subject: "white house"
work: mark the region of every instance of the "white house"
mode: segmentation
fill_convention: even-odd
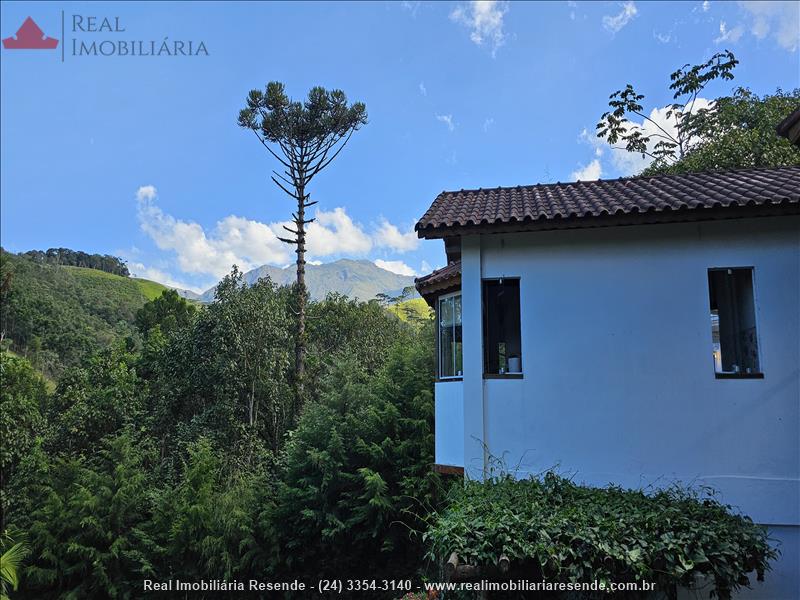
[[[417,280],[418,291],[436,309],[438,361],[435,391],[437,468],[483,478],[499,460],[522,476],[555,467],[584,483],[603,486],[612,483],[634,488],[680,482],[713,486],[725,501],[766,526],[781,545],[782,557],[764,583],[742,593],[739,598],[800,599],[800,166],[600,181],[442,192],[416,226],[420,238],[443,239],[449,265]]]

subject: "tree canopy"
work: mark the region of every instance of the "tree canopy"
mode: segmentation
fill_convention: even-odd
[[[636,153],[652,160],[642,174],[648,175],[749,167],[774,167],[800,164],[800,151],[787,140],[777,136],[775,129],[778,123],[800,104],[800,88],[789,92],[778,91],[760,97],[746,88],[736,87],[730,96],[717,97],[709,104],[701,103],[701,95],[708,85],[715,80],[728,81],[734,79],[734,71],[739,62],[731,52],[726,50],[697,65],[685,65],[671,74],[669,89],[673,94],[673,102],[667,106],[665,122],[645,113],[643,104],[645,96],[637,92],[632,84],[611,94],[608,109],[597,124],[597,136],[608,141],[615,150]],[[641,119],[642,125],[635,123],[634,118]]]

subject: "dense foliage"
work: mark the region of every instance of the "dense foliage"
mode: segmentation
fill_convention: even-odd
[[[135,335],[134,321],[136,313],[145,303],[161,294],[167,288],[153,282],[123,277],[94,269],[40,263],[23,256],[0,251],[0,279],[2,283],[2,306],[0,310],[0,335],[5,345],[28,358],[34,365],[48,376],[57,377],[66,367],[75,366],[99,348],[104,348],[123,338]]]
[[[9,496],[9,485],[23,459],[29,454],[35,443],[37,432],[41,431],[44,422],[42,414],[46,399],[46,388],[44,380],[32,367],[29,362],[8,352],[0,352],[0,383],[2,390],[0,397],[0,471],[0,508],[3,512],[0,516],[0,531],[5,531],[6,510],[13,507],[12,497]]]
[[[49,264],[90,268],[125,277],[129,276],[129,270],[123,260],[118,257],[109,255],[91,254],[66,248],[51,248],[46,251],[32,250],[24,253],[23,255],[40,264]]]
[[[422,565],[421,514],[438,499],[438,476],[433,474],[432,332],[418,321],[406,323],[375,302],[361,303],[337,295],[309,305],[307,403],[301,411],[293,394],[292,290],[263,280],[247,286],[236,269],[217,287],[215,303],[197,308],[170,291],[144,305],[130,317],[139,331],[101,346],[63,369],[51,391],[28,359],[2,351],[3,394],[2,431],[4,441],[2,459],[4,528],[27,541],[31,551],[20,571],[20,598],[139,598],[143,579],[262,579],[270,574],[301,573],[301,561],[313,559],[319,572],[362,575],[365,563],[410,578]],[[23,269],[48,269],[24,259]]]
[[[769,544],[765,530],[746,517],[732,514],[731,507],[722,505],[711,496],[702,498],[694,493],[677,487],[648,493],[614,487],[603,489],[580,486],[553,473],[547,473],[543,477],[519,480],[503,475],[485,483],[469,482],[462,488],[455,489],[447,510],[432,518],[432,525],[427,535],[431,557],[442,564],[455,551],[462,562],[479,566],[488,574],[497,569],[501,555],[508,557],[511,567],[506,576],[532,580],[590,582],[655,582],[658,589],[675,598],[676,586],[692,587],[702,581],[709,583],[721,599],[731,598],[731,592],[749,583],[748,574],[755,571],[760,580],[777,553]]]
[[[699,114],[694,123],[695,142],[681,159],[671,164],[656,162],[643,171],[644,175],[687,173],[715,169],[725,169],[755,167],[770,167],[800,165],[800,150],[787,139],[776,135],[776,125],[800,105],[800,87],[786,93],[781,90],[760,97],[746,88],[736,88],[731,96],[716,98],[713,110]]]
[[[286,565],[283,572],[308,573],[308,565],[315,565],[320,576],[363,578],[364,565],[369,565],[370,577],[395,579],[413,574],[419,566],[422,549],[418,532],[424,528],[422,517],[438,502],[440,483],[430,468],[433,461],[433,401],[429,375],[433,370],[433,357],[427,344],[416,343],[409,333],[392,348],[385,364],[372,378],[366,368],[350,357],[340,360],[326,379],[320,399],[307,407],[287,444],[273,514],[278,553],[276,564]]]

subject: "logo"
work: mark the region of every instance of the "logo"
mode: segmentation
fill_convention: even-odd
[[[48,37],[44,33],[34,21],[31,17],[28,17],[17,31],[15,36],[9,37],[2,40],[3,47],[7,49],[55,49],[59,43],[58,39]]]

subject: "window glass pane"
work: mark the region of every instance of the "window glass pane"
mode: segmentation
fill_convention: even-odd
[[[454,315],[453,352],[454,374],[458,376],[463,376],[462,347],[462,308],[461,295],[453,296],[454,304]]]
[[[736,269],[713,269],[708,272],[709,282],[710,306],[712,337],[712,349],[715,371],[719,373],[758,373],[760,368],[758,354],[752,269],[748,268]]]
[[[483,293],[484,359],[484,370],[488,374],[522,373],[520,321],[519,279],[503,279],[501,280],[487,280],[483,282]]]
[[[461,295],[439,299],[439,377],[445,377],[462,376],[462,326]]]
[[[440,348],[439,369],[441,377],[453,376],[453,362],[452,358],[454,341],[453,336],[453,325],[454,321],[453,298],[449,297],[440,300],[439,307],[439,344]]]

